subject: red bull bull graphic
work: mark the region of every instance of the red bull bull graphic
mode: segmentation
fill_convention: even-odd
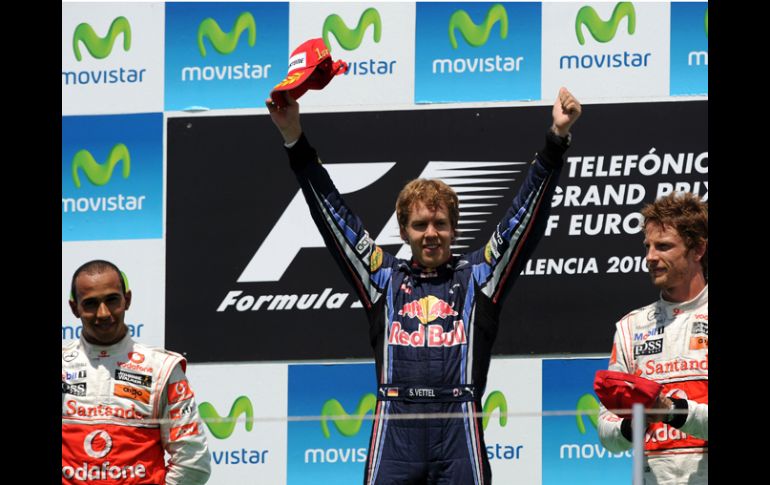
[[[458,315],[451,305],[445,301],[432,295],[429,295],[420,299],[406,303],[397,314],[409,318],[417,318],[421,324],[415,331],[411,332],[404,330],[401,322],[394,321],[391,326],[389,337],[389,344],[416,347],[448,347],[467,343],[465,327],[462,320],[456,320],[453,324],[453,328],[445,331],[444,326],[439,324],[427,325],[428,323],[436,320]]]
[[[430,295],[405,304],[398,314],[402,316],[407,316],[411,318],[418,318],[422,324],[426,324],[439,318],[444,319],[450,316],[457,316],[458,312],[453,309],[451,305],[443,300],[432,295]]]

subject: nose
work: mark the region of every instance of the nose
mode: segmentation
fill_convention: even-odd
[[[435,226],[431,223],[430,222],[427,226],[425,233],[426,237],[435,237],[438,235],[438,231],[437,231]]]
[[[652,246],[651,246],[647,249],[645,257],[648,264],[648,265],[658,259],[658,253],[656,249]]]
[[[103,302],[99,304],[97,311],[97,318],[101,319],[105,319],[110,317],[111,315],[107,306],[105,302]]]

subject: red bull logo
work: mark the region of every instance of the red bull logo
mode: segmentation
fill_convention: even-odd
[[[413,318],[418,318],[422,324],[426,324],[435,320],[438,318],[445,319],[450,316],[457,316],[458,312],[453,309],[452,306],[443,300],[432,295],[429,295],[418,300],[407,303],[403,307],[397,314]]]
[[[458,320],[454,322],[453,329],[445,331],[442,326],[437,324],[424,326],[419,326],[418,329],[411,333],[402,329],[400,322],[394,321],[390,327],[389,345],[396,345],[416,347],[449,347],[467,343],[466,333],[462,320]]]

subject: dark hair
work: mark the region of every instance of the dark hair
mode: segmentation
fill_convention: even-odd
[[[77,303],[77,296],[75,284],[78,276],[80,273],[95,274],[102,273],[106,271],[113,270],[118,274],[123,294],[125,295],[128,290],[128,281],[126,276],[115,264],[105,260],[92,260],[81,265],[74,273],[72,277],[71,284],[70,300]]]
[[[642,227],[646,227],[648,223],[653,223],[674,228],[683,240],[687,249],[690,250],[703,243],[707,246],[701,261],[704,277],[708,280],[708,206],[698,196],[688,192],[681,193],[673,192],[667,196],[662,197],[644,207],[641,212],[644,219]]]

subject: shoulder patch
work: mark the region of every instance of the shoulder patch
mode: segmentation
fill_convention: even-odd
[[[383,259],[383,253],[380,247],[375,245],[370,258],[370,272],[373,273],[380,269],[382,265]]]

